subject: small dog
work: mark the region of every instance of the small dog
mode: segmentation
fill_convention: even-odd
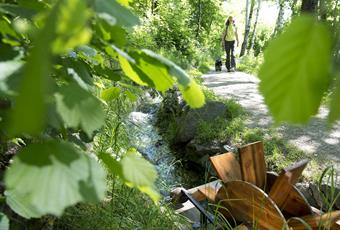
[[[222,71],[222,64],[223,66],[222,61],[220,58],[216,60],[215,63],[215,70],[216,72],[221,71]]]

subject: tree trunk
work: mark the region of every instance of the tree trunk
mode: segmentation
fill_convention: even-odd
[[[255,1],[256,0],[251,0],[250,8],[249,12],[249,16],[246,20],[246,26],[244,35],[244,39],[241,48],[240,57],[242,57],[245,53],[247,47],[249,34],[251,25],[252,18],[254,9]],[[247,11],[249,7],[249,0],[247,0],[246,9]]]
[[[327,8],[325,0],[321,0],[323,1],[320,1],[319,8],[319,13],[321,20],[326,21],[327,17]]]
[[[337,21],[338,23],[337,18],[337,16],[340,12],[338,12],[338,5],[340,4],[340,0],[336,0],[335,3],[334,7],[332,11],[332,15],[333,19],[332,24],[333,29],[337,34],[339,30],[336,29]]]
[[[273,36],[275,36],[281,31],[283,24],[284,8],[285,4],[285,0],[278,0],[279,6],[279,11],[277,19],[276,24],[274,31]]]
[[[198,5],[198,12],[197,23],[196,38],[198,38],[200,33],[201,26],[202,8],[201,0],[199,0]]]
[[[153,16],[155,13],[156,13],[158,5],[158,0],[152,0],[151,3],[151,12]]]
[[[290,9],[291,7],[292,16],[293,16],[297,15],[298,11],[296,8],[298,7],[296,7],[298,0],[294,0],[291,2]]]
[[[333,18],[332,25],[333,30],[335,34],[334,35],[335,44],[334,51],[334,65],[340,73],[340,30],[336,28],[340,28],[340,22],[338,19],[337,15],[339,15],[340,11],[338,7],[338,6],[340,2],[339,0],[336,0],[332,14]]]
[[[318,2],[320,0],[302,0],[301,12],[304,13],[315,13],[317,8]]]
[[[249,53],[253,48],[255,41],[257,25],[260,11],[261,7],[261,4],[262,0],[257,0],[257,4],[258,2],[256,13],[255,20],[253,28],[253,31],[251,35],[249,48],[248,51],[248,55]]]

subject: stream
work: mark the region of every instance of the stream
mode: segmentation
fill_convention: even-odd
[[[157,188],[159,189],[162,195],[167,196],[172,188],[181,186],[187,188],[197,185],[199,179],[196,173],[185,168],[182,164],[180,160],[176,157],[176,153],[172,151],[168,142],[161,136],[158,129],[155,125],[156,121],[157,111],[161,102],[161,98],[159,97],[154,98],[148,97],[148,101],[147,104],[142,104],[144,109],[138,108],[133,112],[130,113],[128,119],[128,126],[131,145],[135,148],[148,160],[155,166],[158,173],[158,179],[156,183]]]

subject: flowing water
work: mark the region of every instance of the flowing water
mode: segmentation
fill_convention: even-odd
[[[130,136],[131,145],[137,149],[140,153],[156,167],[159,177],[156,184],[163,195],[167,195],[170,190],[175,187],[181,186],[188,188],[196,184],[198,180],[196,173],[188,170],[183,167],[181,161],[177,159],[174,152],[170,148],[169,143],[165,140],[162,137],[159,133],[158,129],[155,125],[157,108],[161,100],[156,98],[147,105],[148,111],[139,111],[130,113],[128,120],[128,124]]]

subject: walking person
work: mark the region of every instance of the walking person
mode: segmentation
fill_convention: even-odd
[[[236,39],[237,46],[239,45],[239,41],[238,37],[237,28],[234,21],[232,16],[229,16],[225,24],[225,28],[222,37],[222,44],[226,53],[226,67],[228,71],[228,72],[235,71],[236,69],[236,65],[234,53],[235,41]]]

